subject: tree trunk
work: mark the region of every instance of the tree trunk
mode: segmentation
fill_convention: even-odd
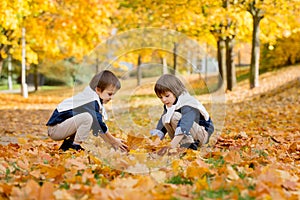
[[[142,58],[140,54],[138,57],[137,72],[137,86],[140,86],[141,85],[142,73],[141,66],[142,62]]]
[[[34,90],[37,91],[38,91],[39,81],[38,71],[38,67],[35,63],[33,66],[34,70]]]
[[[227,89],[231,91],[232,91],[236,84],[236,75],[235,70],[234,57],[234,53],[233,49],[234,45],[234,39],[232,38],[227,37],[226,40],[226,58],[227,76]]]
[[[167,62],[166,57],[161,57],[162,66],[163,68],[162,72],[163,74],[167,74],[168,73]]]
[[[226,64],[226,45],[224,40],[220,37],[219,38],[217,42],[217,50],[218,66],[220,75],[218,83],[218,88],[221,88],[222,86],[223,85],[226,91],[227,85],[227,81]]]
[[[176,74],[177,66],[177,49],[178,45],[175,41],[174,43],[173,54],[173,69],[172,74],[175,75]]]
[[[21,93],[24,98],[28,98],[28,87],[26,81],[26,38],[25,40],[26,31],[24,27],[22,29],[22,63],[21,80]]]
[[[12,57],[10,53],[8,56],[8,89],[11,90],[13,89],[12,74],[12,60],[11,56]]]
[[[252,43],[251,55],[250,72],[250,87],[251,89],[259,86],[259,67],[260,49],[260,38],[259,40],[260,31],[259,22],[263,18],[253,14],[253,24]]]

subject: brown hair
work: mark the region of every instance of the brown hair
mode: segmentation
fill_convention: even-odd
[[[182,93],[187,91],[184,85],[180,80],[179,78],[178,78],[174,75],[168,74],[164,74],[158,79],[155,85],[154,90],[157,96],[159,97],[166,92],[171,92],[177,97],[179,97]]]
[[[91,80],[89,84],[89,85],[95,92],[96,87],[97,87],[101,90],[99,91],[104,91],[107,87],[112,86],[116,88],[118,91],[121,87],[121,85],[119,80],[115,75],[115,74],[108,70],[105,70],[95,75]]]

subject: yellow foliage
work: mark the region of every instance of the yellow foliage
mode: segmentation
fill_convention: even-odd
[[[180,174],[182,171],[183,161],[181,160],[173,160],[172,163],[172,168],[174,173],[176,174]]]
[[[197,180],[196,179],[202,178],[206,175],[212,172],[211,171],[209,168],[210,166],[202,161],[203,160],[198,159],[197,160],[191,161],[187,167],[186,166],[185,172],[185,176],[188,178]]]
[[[198,192],[202,191],[203,190],[207,190],[209,187],[206,176],[201,177],[203,178],[198,178],[196,182],[195,183],[195,189],[196,187],[195,191]]]

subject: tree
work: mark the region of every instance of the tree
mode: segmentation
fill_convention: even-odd
[[[253,1],[249,1],[247,10],[252,16],[253,21],[252,40],[251,58],[250,69],[250,88],[258,87],[259,83],[259,79],[258,81],[259,73],[259,66],[260,46],[260,38],[259,40],[260,32],[260,22],[264,17],[264,15],[265,11],[261,9],[257,5],[258,1],[254,0]],[[259,1],[263,2],[263,0]]]
[[[219,81],[219,88],[223,85],[225,89],[232,90],[236,84],[236,77],[234,59],[234,50],[235,39],[238,35],[237,36],[237,31],[239,27],[239,21],[241,21],[241,10],[236,2],[227,0],[220,0],[222,1],[208,2],[203,1],[203,7],[202,11],[204,16],[206,16],[206,26],[209,27],[210,32],[215,36],[217,43],[217,55],[221,79]]]
[[[0,39],[0,65],[7,56],[9,51],[12,55],[13,59],[21,60],[21,49],[20,45],[21,31],[22,26],[26,29],[26,60],[28,67],[31,64],[38,66],[46,57],[48,61],[54,62],[58,60],[74,57],[77,63],[97,45],[105,38],[109,36],[111,23],[110,19],[112,10],[116,9],[116,3],[112,0],[92,0],[84,1],[80,0],[72,1],[50,1],[34,0],[14,1],[4,0],[0,6],[0,13],[2,17],[0,19],[0,29],[2,36]]]
[[[299,23],[297,23],[295,17],[299,11],[299,3],[296,1],[274,0],[242,0],[241,3],[242,5],[246,6],[246,10],[251,14],[253,20],[252,39],[251,64],[250,62],[250,88],[254,88],[259,86],[259,78],[260,47],[261,39],[262,37],[264,42],[274,44],[277,38],[281,38],[286,31],[290,32],[299,28]],[[262,19],[265,19],[266,24],[262,28],[263,34],[261,34],[261,28],[260,26]],[[298,24],[296,26],[293,24]]]

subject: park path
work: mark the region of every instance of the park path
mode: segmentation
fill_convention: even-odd
[[[267,73],[266,74],[262,74],[259,79],[259,87],[252,89],[246,89],[244,88],[249,88],[249,82],[247,81],[243,82],[237,86],[233,92],[230,92],[226,93],[226,98],[228,102],[243,101],[248,99],[252,99],[274,89],[282,86],[287,83],[296,79],[300,80],[300,65],[299,65],[288,68],[285,68],[281,70],[276,71]]]
[[[250,100],[276,88],[280,87],[287,83],[296,79],[300,80],[300,65],[296,65],[287,68],[283,68],[276,71],[268,72],[263,74],[259,76],[259,86],[255,88],[251,89],[250,88],[249,80],[246,80],[241,82],[235,87],[233,91],[228,91],[224,93],[226,101],[226,103],[232,103],[241,102],[246,100]],[[200,101],[207,102],[210,98],[211,100],[211,95],[209,94],[207,95],[202,95],[198,97]]]

